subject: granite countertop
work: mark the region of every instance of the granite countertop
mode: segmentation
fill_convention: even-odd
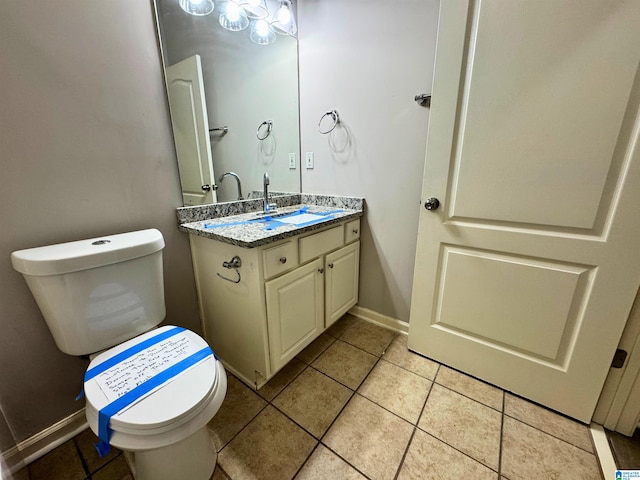
[[[182,207],[177,210],[180,231],[247,248],[253,248],[293,236],[319,229],[348,220],[358,218],[364,214],[364,198],[317,195],[294,194],[273,198],[278,206],[277,211],[266,220],[262,214],[262,200],[253,200],[221,203],[195,207]],[[279,223],[277,218],[301,211],[305,213],[325,215],[327,219],[316,223],[296,225]]]

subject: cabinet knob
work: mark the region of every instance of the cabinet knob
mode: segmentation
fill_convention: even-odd
[[[329,263],[328,266],[329,268],[333,268],[334,266],[334,264],[333,263]]]
[[[353,229],[352,232],[354,234],[358,234],[358,229]]]
[[[318,272],[322,274],[323,272],[324,274],[324,268],[320,268],[319,267]]]
[[[280,257],[279,261],[281,262],[279,263],[285,264],[287,260],[287,258],[285,257]]]

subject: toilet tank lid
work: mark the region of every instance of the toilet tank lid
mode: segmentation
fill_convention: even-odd
[[[156,229],[143,230],[76,241],[16,251],[11,254],[11,259],[14,269],[24,274],[40,276],[63,274],[95,268],[138,258],[154,253],[163,249],[165,244],[161,232]]]

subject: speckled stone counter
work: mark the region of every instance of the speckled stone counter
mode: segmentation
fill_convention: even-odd
[[[255,221],[260,218],[257,214],[263,211],[263,203],[261,199],[255,199],[206,205],[193,207],[182,207],[177,209],[179,229],[184,232],[247,248],[253,248],[293,236],[319,229],[348,220],[358,218],[364,214],[364,198],[302,194],[275,196],[271,200],[277,204],[277,212],[271,216],[277,221],[277,217],[298,211],[307,206],[307,213],[327,214],[327,220],[307,226],[281,224],[275,227],[267,228],[267,223]]]

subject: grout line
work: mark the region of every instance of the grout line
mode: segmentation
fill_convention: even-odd
[[[415,425],[416,429],[418,429],[422,432],[426,434],[450,448],[458,452],[471,460],[476,463],[494,472],[498,473],[498,471],[467,453],[452,445],[443,439],[442,439],[418,426],[420,419],[424,413],[425,408],[429,398],[433,390],[433,386],[436,385],[434,380],[431,387],[424,405],[419,417],[418,421]],[[460,395],[465,397],[487,407],[488,406],[471,398],[461,394]],[[449,389],[443,385],[437,384],[438,385],[442,387],[457,393],[460,393],[453,390]],[[438,368],[436,372],[436,376],[442,366],[441,364],[438,364]],[[503,403],[504,401],[504,390],[503,392]],[[491,410],[497,411],[495,408]]]
[[[504,412],[504,416],[524,424],[544,434],[554,438],[567,444],[584,452],[589,454],[594,455],[595,449],[593,451],[589,451],[579,446],[572,443],[571,442],[556,435],[531,424],[524,420],[508,414]],[[582,426],[587,430],[587,434],[589,434],[589,427],[574,420],[569,419]],[[558,412],[553,412],[548,410],[553,413],[557,413]]]
[[[225,444],[224,448],[263,412],[269,404],[298,427],[318,442],[295,473],[294,478],[305,466],[311,457],[318,449],[321,444],[356,471],[368,478],[369,477],[332,449],[324,442],[328,433],[356,395],[368,401],[399,419],[412,425],[413,429],[401,460],[397,468],[394,478],[397,478],[403,465],[416,432],[418,425],[434,386],[438,374],[442,366],[439,362],[435,362],[437,366],[436,372],[433,379],[418,375],[414,372],[383,358],[389,347],[396,337],[387,344],[380,355],[370,353],[359,346],[346,341],[342,337],[349,328],[348,326],[337,336],[326,334],[334,340],[308,363],[297,358],[305,367],[288,381],[271,400],[267,400],[254,390],[257,395],[267,403],[231,440]],[[274,405],[273,401],[283,392],[309,367],[330,379],[349,389],[350,395],[340,410],[318,439],[314,435],[287,414]],[[383,361],[402,369],[407,372],[429,381],[428,393],[415,423],[409,421],[392,411],[359,393],[358,389],[364,384],[381,361]],[[376,358],[375,362],[364,377],[354,389],[344,384],[330,375],[315,368],[312,364],[334,345],[338,340]],[[494,471],[483,463],[425,431],[425,433],[478,463]],[[437,384],[473,401],[490,408],[495,411],[496,409],[443,385]],[[503,410],[504,408],[504,390],[503,392]]]
[[[319,336],[313,342],[294,357],[295,358],[309,366],[314,362],[334,344],[337,339],[336,338],[329,335],[327,335],[331,340],[329,344],[324,348],[315,356],[308,362],[305,361],[298,357],[303,352],[320,338],[324,333]]]
[[[407,420],[396,413],[381,405],[372,400],[358,392],[355,392],[356,395],[382,409],[396,417],[406,423],[414,427],[417,426],[420,417],[418,417],[418,419],[415,424],[408,420]],[[431,386],[428,388],[431,389]]]
[[[486,464],[462,450],[452,445],[446,441],[427,431],[417,426],[417,429],[439,442],[443,444],[467,458],[487,469],[497,474],[499,472],[494,468]]]
[[[344,386],[351,391],[351,395],[334,418],[325,431],[319,439],[319,445],[322,445],[341,459],[348,465],[366,478],[370,477],[361,471],[340,455],[323,442],[327,434],[333,426],[357,393],[357,389],[364,383],[381,359],[379,356],[377,360],[355,390],[352,390],[350,387]],[[343,384],[330,376],[312,367],[310,367],[342,385]],[[301,468],[307,463],[308,459],[306,459]]]
[[[518,399],[543,410],[548,413],[558,416],[571,422],[587,429],[587,434],[589,433],[590,425],[585,424],[574,419],[560,412],[555,411],[541,404],[535,402],[512,392],[505,391],[505,409],[506,407],[506,393]],[[595,454],[595,446],[591,438],[592,451],[587,450],[579,446],[574,444],[567,440],[560,437],[555,434],[545,431],[531,424],[527,421],[505,412],[505,415],[512,419],[516,420],[528,426],[577,448],[587,453],[591,454]]]
[[[216,463],[214,467],[214,473],[211,478],[212,480],[215,473],[216,469],[219,469],[227,478],[231,479],[230,475],[228,475],[228,474],[216,460]]]
[[[394,476],[394,480],[398,480],[397,479],[404,463],[409,450],[412,444],[416,431],[418,428],[418,424],[423,413],[433,388],[434,382],[431,382],[426,397],[415,424],[413,425],[413,429],[411,435],[404,452],[400,462],[399,463]],[[439,364],[436,371],[436,376],[440,366]]]
[[[120,452],[106,463],[98,468],[98,469],[90,473],[91,474],[87,477],[90,478],[97,473],[103,470],[109,465],[117,460],[124,453]],[[125,462],[130,473],[132,473],[128,463]]]
[[[425,377],[425,376],[417,374],[417,373],[384,358],[384,356],[381,356],[380,359],[387,363],[388,363],[407,372],[429,381],[432,383],[436,383],[435,380],[435,376],[434,374],[434,378]],[[438,368],[442,365],[437,362],[433,361],[435,363],[436,363]]]
[[[85,471],[85,479],[88,478],[90,479],[93,472],[91,472],[83,456],[77,441],[76,442],[76,437],[73,437],[72,442],[75,448],[77,456],[78,456]]]
[[[378,363],[380,359],[378,357],[378,360],[372,367],[364,378],[355,390],[348,387],[352,392],[349,398],[345,403],[339,412],[335,417],[328,427],[319,440],[322,441],[340,416],[352,400],[356,394],[359,387],[364,383]],[[343,385],[341,382],[339,382],[323,372],[320,372],[335,381]]]
[[[322,443],[321,444],[321,445],[331,452],[356,471],[357,472],[361,474],[364,478],[368,479],[372,478],[371,477],[352,464],[326,444]]]
[[[304,461],[296,471],[291,479],[295,479],[300,472],[305,466],[311,457],[315,452],[321,444],[318,440],[315,446]]]
[[[246,429],[248,425],[252,423],[255,419],[270,403],[262,397],[256,393],[255,389],[252,389],[239,379],[232,374],[228,372],[228,376],[233,376],[240,384],[244,388],[245,388],[254,394],[260,399],[266,402],[264,406],[258,410],[258,412],[247,421],[245,425],[224,444],[220,448],[220,450],[216,452],[218,456],[222,451],[225,448],[239,435],[242,431]],[[215,464],[218,464],[217,460]]]
[[[501,421],[499,442],[499,446],[498,469],[498,480],[501,476],[502,469],[503,451],[503,445],[504,427],[505,411],[506,395],[504,391],[502,393],[502,404]]]
[[[462,393],[452,388],[437,382],[434,379],[432,382],[437,385],[459,395],[475,402],[494,411],[502,414],[503,412],[499,409],[491,406],[475,398],[471,397],[464,393]],[[500,391],[504,396],[504,391],[498,387],[494,387],[500,390]]]

